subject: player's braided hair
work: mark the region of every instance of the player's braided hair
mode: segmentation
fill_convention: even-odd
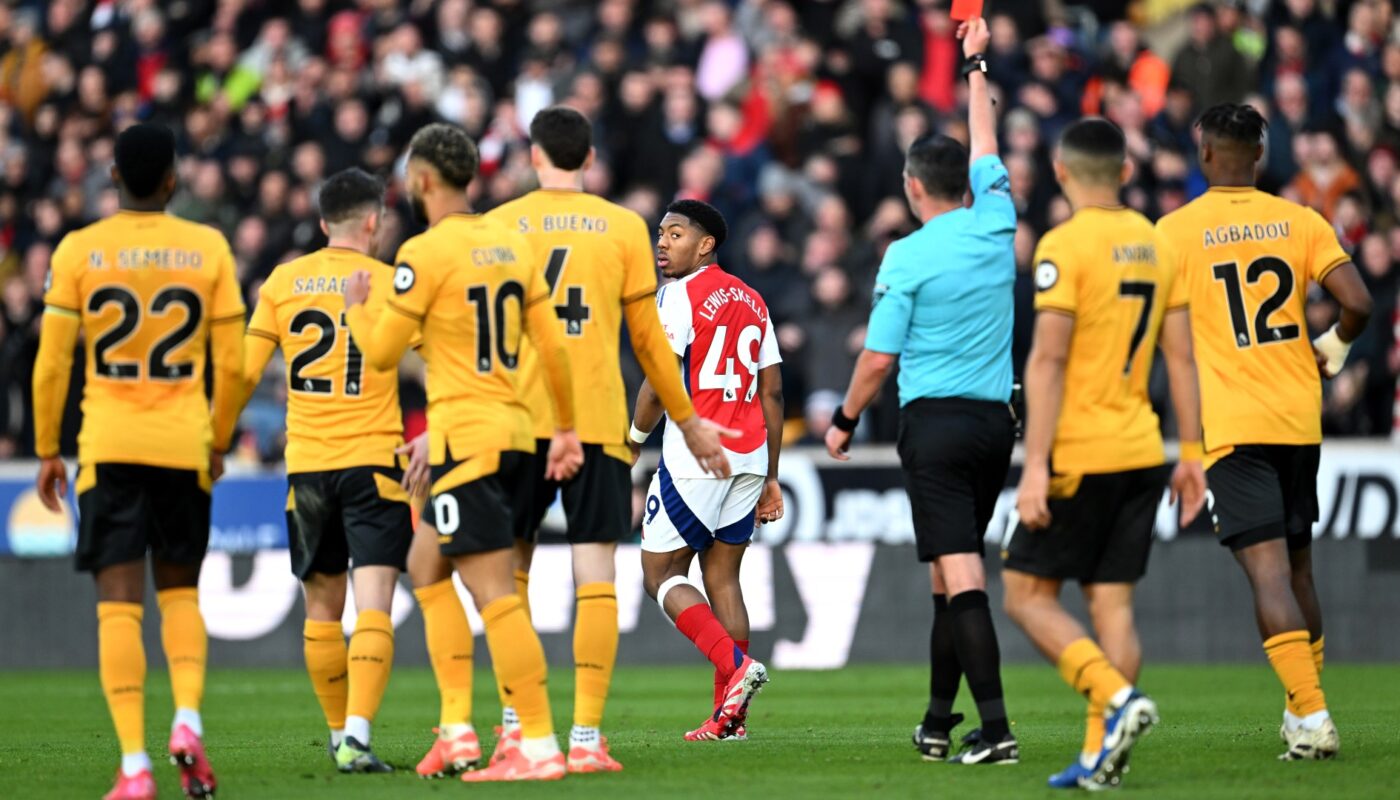
[[[1245,104],[1224,103],[1208,108],[1196,123],[1203,133],[1215,137],[1252,146],[1256,146],[1261,144],[1268,125],[1261,113],[1251,105]]]
[[[672,202],[666,209],[667,213],[674,213],[686,217],[693,223],[715,239],[715,251],[721,246],[727,237],[727,224],[719,211],[709,204],[699,200],[689,199],[683,199]]]
[[[435,168],[444,181],[458,189],[465,189],[476,176],[479,160],[477,148],[468,134],[460,127],[446,123],[433,123],[419,130],[411,139],[409,150],[410,158],[420,159]]]

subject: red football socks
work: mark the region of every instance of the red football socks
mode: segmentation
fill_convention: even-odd
[[[676,619],[676,626],[715,666],[718,674],[722,674],[726,683],[743,659],[744,654],[712,612],[711,608],[705,603],[698,603],[682,611]]]

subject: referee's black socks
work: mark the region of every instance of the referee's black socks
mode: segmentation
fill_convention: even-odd
[[[948,601],[948,610],[958,662],[967,677],[970,690],[976,702],[982,728],[982,736],[985,741],[999,742],[1009,733],[1000,674],[1000,653],[986,592],[982,590],[972,590],[957,594]]]
[[[922,726],[925,732],[948,733],[952,727],[952,710],[963,672],[958,656],[954,634],[952,616],[946,595],[933,594],[934,618],[930,640],[930,700]]]

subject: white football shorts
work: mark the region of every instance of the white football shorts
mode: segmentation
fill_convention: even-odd
[[[740,474],[725,478],[678,478],[671,476],[663,464],[654,476],[648,490],[643,516],[641,549],[649,552],[666,553],[689,547],[697,552],[705,550],[716,540],[729,544],[744,544],[751,540],[755,526],[755,512],[765,481],[762,475]]]

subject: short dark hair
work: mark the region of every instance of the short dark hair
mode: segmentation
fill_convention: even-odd
[[[1060,160],[1075,178],[1086,182],[1100,184],[1118,184],[1126,157],[1126,146],[1124,134],[1116,124],[1104,118],[1091,117],[1076,121],[1066,128],[1059,141]]]
[[[555,167],[568,171],[578,170],[584,165],[592,145],[592,132],[590,122],[577,110],[562,106],[556,106],[539,111],[530,123],[530,141],[541,148]]]
[[[129,194],[136,199],[147,199],[157,192],[175,164],[176,139],[172,131],[163,125],[148,123],[138,123],[128,127],[118,135],[115,145],[115,164],[122,183]]]
[[[336,173],[326,180],[320,188],[317,199],[321,218],[329,225],[345,222],[382,207],[384,187],[380,180],[355,166]]]
[[[666,214],[674,213],[686,217],[696,226],[715,239],[715,251],[723,244],[727,237],[727,225],[721,213],[715,208],[709,204],[699,200],[689,199],[683,199],[672,202],[666,209]]]
[[[447,123],[434,123],[426,126],[415,133],[410,142],[409,158],[422,160],[433,167],[447,183],[458,189],[464,189],[476,178],[479,161],[476,145],[463,128]]]
[[[908,175],[920,181],[926,192],[942,199],[961,199],[969,187],[969,152],[961,142],[943,134],[921,135],[910,146],[906,155],[905,169]]]
[[[1261,145],[1268,125],[1261,113],[1251,105],[1246,104],[1224,103],[1209,108],[1202,114],[1197,123],[1203,134],[1214,138],[1252,147]]]

